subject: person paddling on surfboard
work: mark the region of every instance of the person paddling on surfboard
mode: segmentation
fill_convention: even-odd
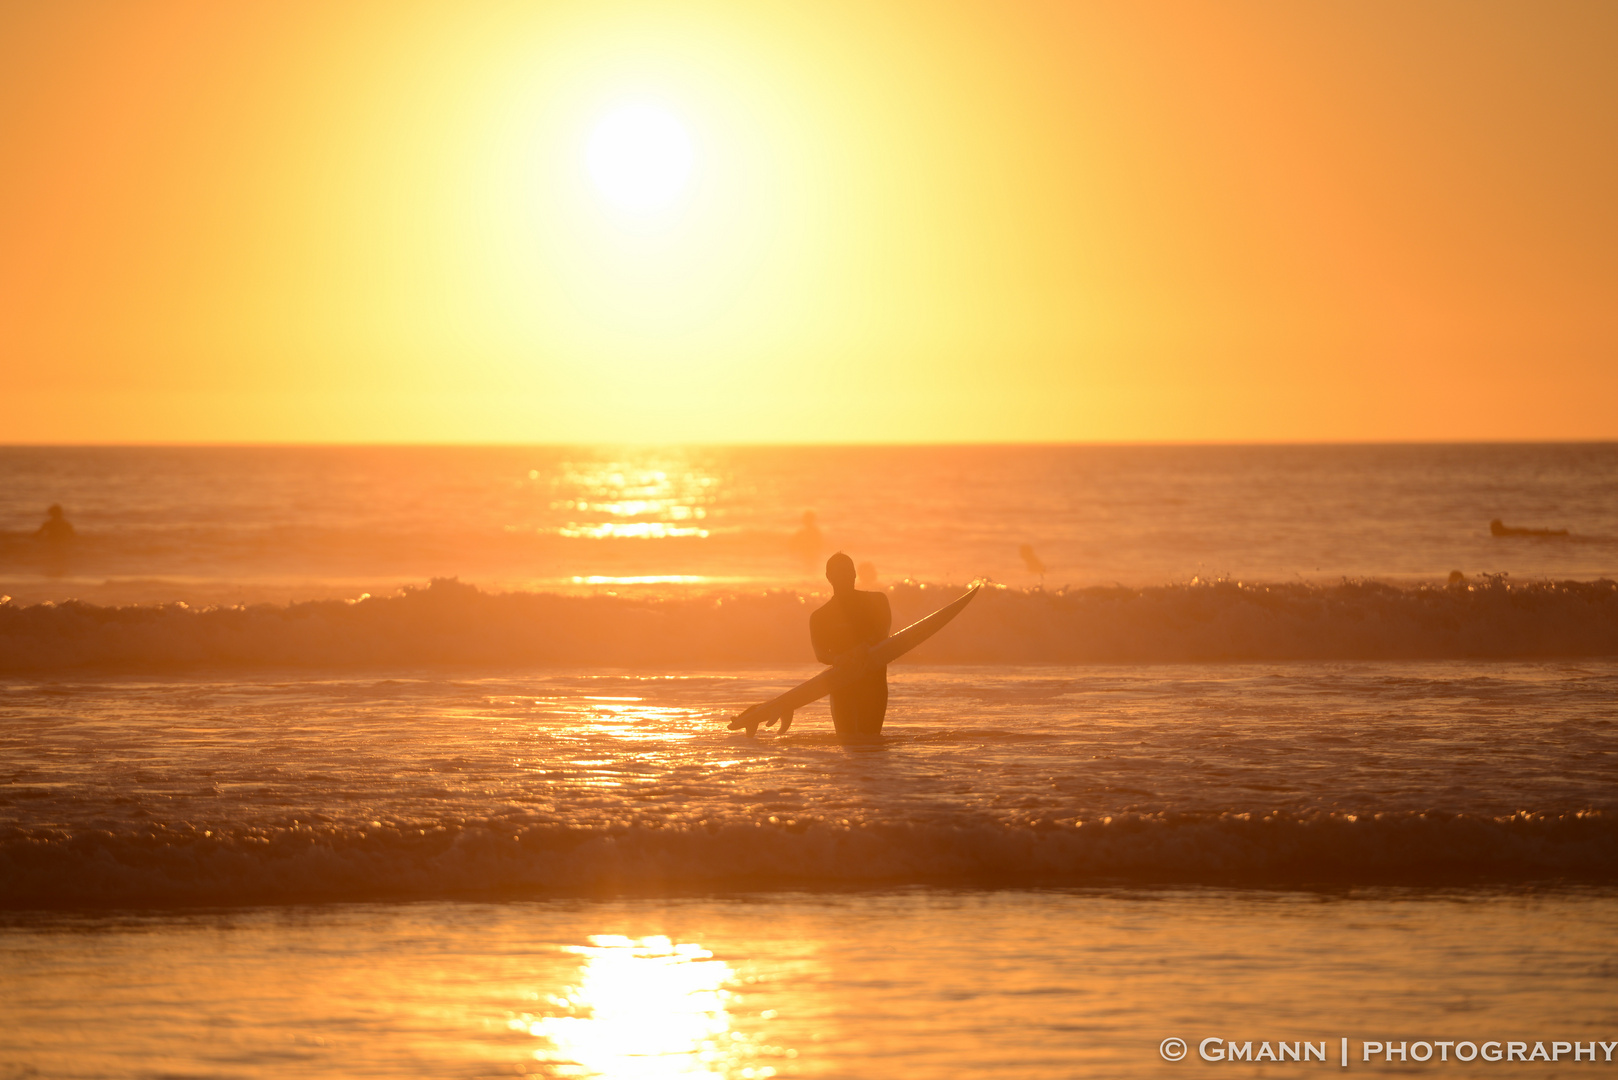
[[[834,588],[834,597],[810,615],[810,637],[817,659],[828,665],[861,667],[867,649],[889,637],[892,619],[888,597],[883,593],[856,590],[856,566],[849,556],[840,552],[827,559],[825,575]],[[829,693],[833,723],[840,738],[872,738],[881,732],[888,699],[887,664],[874,664]]]

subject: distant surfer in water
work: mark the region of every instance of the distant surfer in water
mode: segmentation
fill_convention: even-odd
[[[1495,519],[1490,522],[1490,530],[1493,537],[1569,537],[1569,531],[1565,529],[1533,528],[1506,526],[1501,519]]]
[[[52,504],[47,511],[47,520],[34,532],[34,539],[43,546],[45,553],[45,575],[53,577],[63,576],[66,572],[68,550],[76,538],[75,529],[65,516],[65,512],[59,504]]]
[[[823,548],[824,540],[816,520],[816,514],[811,510],[803,513],[801,526],[789,540],[789,547],[806,565],[811,565]]]
[[[886,594],[856,590],[856,568],[851,557],[840,552],[827,559],[825,575],[834,588],[834,597],[810,616],[810,637],[818,661],[831,665],[861,665],[865,650],[889,637],[892,615]],[[888,696],[885,664],[874,666],[829,694],[832,717],[839,738],[871,738],[881,733]]]

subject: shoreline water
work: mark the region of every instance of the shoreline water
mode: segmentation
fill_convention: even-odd
[[[1609,958],[1618,948],[1618,903],[1610,892],[1366,892],[1344,898],[1225,890],[993,891],[907,890],[850,896],[792,893],[654,900],[368,904],[175,913],[75,915],[35,921],[0,915],[0,983],[12,1004],[1,1064],[20,1075],[451,1076],[705,1076],[755,1080],[865,1076],[890,1071],[921,1080],[987,1075],[1024,1080],[1062,1076],[1171,1077],[1202,1066],[1194,1048],[1206,1038],[1252,1045],[1324,1040],[1330,1069],[1338,1071],[1339,1039],[1351,1039],[1354,1071],[1405,1071],[1412,1066],[1361,1060],[1364,1043],[1433,1040],[1613,1041]],[[1490,1076],[1547,1076],[1541,1061],[1491,1063]],[[1288,1065],[1222,1061],[1219,1069],[1241,1076],[1272,1074]],[[1170,1037],[1190,1043],[1191,1061],[1169,1061],[1159,1048]]]
[[[795,683],[810,669],[424,671],[4,679],[0,699],[12,769],[0,791],[0,902],[9,907],[296,902],[307,900],[682,893],[693,889],[995,884],[1011,888],[1114,882],[1272,885],[1606,883],[1618,867],[1618,670],[1611,659],[1032,666],[915,664],[895,667],[888,727],[879,746],[850,750],[837,742],[819,705],[803,710],[790,736],[755,739],[723,730],[726,717]]]

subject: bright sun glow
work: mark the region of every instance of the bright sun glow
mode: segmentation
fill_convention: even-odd
[[[675,943],[662,935],[636,939],[612,935],[592,936],[590,946],[567,949],[585,958],[580,980],[564,997],[550,997],[553,1015],[513,1017],[509,1027],[549,1041],[533,1056],[547,1068],[547,1075],[645,1078],[683,1077],[693,1080],[739,1077],[766,1080],[778,1070],[757,1060],[762,1054],[783,1055],[781,1048],[761,1046],[744,1034],[732,1030],[729,1007],[735,995],[726,987],[738,980],[734,970],[697,944]]]
[[[676,116],[658,105],[634,104],[617,108],[602,118],[593,129],[586,148],[586,164],[592,181],[603,198],[616,209],[635,214],[655,212],[672,206],[688,185],[695,163],[695,149],[687,130]]]

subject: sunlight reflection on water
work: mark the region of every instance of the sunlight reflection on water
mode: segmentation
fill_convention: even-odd
[[[830,1080],[844,1078],[1044,1080],[1073,1077],[1187,1080],[1189,1062],[1166,1062],[1157,1049],[1166,1034],[1263,1038],[1483,1039],[1517,1031],[1564,1039],[1611,1038],[1611,957],[1618,948],[1618,898],[1612,890],[1354,890],[1344,893],[1153,889],[760,894],[742,898],[322,905],[205,911],[10,913],[0,920],[0,998],[7,1006],[0,1077],[229,1076],[250,1080],[517,1076]],[[1490,1076],[1542,1080],[1556,1070],[1501,1061]]]
[[[549,1043],[532,1056],[561,1076],[665,1077],[672,1076],[764,1078],[775,1075],[774,1067],[748,1064],[754,1048],[743,1033],[732,1031],[727,1004],[734,995],[728,987],[737,981],[736,971],[697,943],[677,943],[661,935],[636,939],[617,935],[595,935],[589,945],[565,948],[583,959],[576,984],[547,999],[556,1012],[547,1016],[520,1015],[511,1019],[509,1025]]]
[[[625,539],[707,538],[711,532],[703,527],[673,524],[708,518],[715,477],[689,472],[671,472],[676,463],[663,459],[664,468],[638,468],[627,462],[612,461],[584,467],[569,463],[560,487],[573,497],[550,503],[552,510],[609,516],[607,521],[569,521],[555,530],[562,538]],[[650,575],[656,584],[699,584],[702,578],[689,575]],[[642,583],[643,574],[626,583],[603,577],[590,584]]]

